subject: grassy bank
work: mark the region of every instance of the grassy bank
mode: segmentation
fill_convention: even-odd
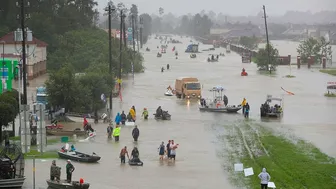
[[[335,76],[336,76],[336,69],[322,69],[324,70],[319,70],[320,72]]]
[[[47,142],[48,145],[57,144],[57,143],[61,143],[61,137],[48,137]],[[20,136],[16,136],[14,137],[13,137],[8,138],[12,141],[18,141],[20,140]],[[70,137],[69,136],[69,141],[67,142],[76,142]]]
[[[241,187],[246,186],[249,188],[260,188],[260,181],[257,176],[264,167],[267,169],[271,176],[271,181],[275,182],[276,188],[298,189],[305,188],[314,189],[325,188],[323,189],[335,188],[336,176],[336,164],[335,159],[329,157],[316,148],[312,145],[300,140],[296,141],[290,141],[284,137],[271,135],[271,133],[265,130],[256,132],[250,125],[246,123],[237,127],[231,128],[230,135],[225,136],[231,147],[227,152],[232,154],[229,158],[231,166],[235,163],[240,162],[244,164],[244,168],[253,167],[255,175],[246,178],[243,173],[236,173],[231,170],[233,183]]]
[[[297,76],[291,75],[287,75],[284,77],[289,78],[295,78]]]
[[[44,152],[43,154],[42,154],[36,150],[34,149],[35,150],[31,149],[29,153],[25,153],[24,155],[26,159],[33,159],[33,157],[34,155],[36,159],[53,159],[58,158],[58,153],[55,151]]]
[[[336,97],[336,94],[332,93],[327,94],[329,93],[325,93],[324,96],[329,97]]]

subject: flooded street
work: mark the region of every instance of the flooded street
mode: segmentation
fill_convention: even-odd
[[[190,40],[177,38],[178,40],[182,40],[185,44],[169,44],[167,51],[161,58],[156,58],[160,41],[152,39],[143,48],[149,47],[152,52],[144,52],[146,73],[136,74],[133,80],[131,75],[125,83],[123,93],[123,103],[117,97],[113,102],[113,115],[122,110],[128,111],[133,104],[137,109],[137,124],[140,130],[140,137],[137,145],[132,142],[131,132],[133,128],[122,128],[119,144],[106,139],[106,124],[93,125],[98,134],[94,143],[77,143],[76,148],[80,151],[90,153],[94,152],[103,157],[98,164],[73,163],[76,169],[73,175],[74,180],[84,179],[91,184],[92,189],[119,189],[137,188],[141,189],[196,188],[235,188],[229,183],[228,174],[223,167],[226,161],[219,149],[226,145],[217,139],[217,132],[227,132],[221,127],[228,124],[238,126],[243,123],[244,117],[240,114],[227,114],[200,112],[198,108],[198,102],[194,100],[189,101],[163,95],[169,85],[174,88],[175,79],[184,76],[197,77],[203,85],[202,96],[210,99],[213,95],[208,89],[220,85],[225,88],[230,105],[238,105],[245,96],[251,107],[250,115],[251,123],[271,128],[278,132],[289,133],[310,141],[329,155],[336,157],[336,125],[333,117],[336,104],[335,100],[323,96],[326,90],[326,82],[335,81],[334,77],[321,73],[317,70],[309,70],[305,68],[298,70],[293,66],[292,73],[296,78],[284,78],[290,71],[288,66],[278,68],[277,74],[273,76],[261,75],[254,64],[242,64],[240,56],[234,53],[226,54],[224,49],[219,49],[215,51],[199,53],[196,59],[192,59],[184,52]],[[259,112],[260,105],[265,101],[267,93],[280,97],[284,94],[284,116],[281,122],[261,122]],[[144,163],[144,167],[131,167],[127,165],[120,165],[119,152],[123,146],[127,146],[130,152],[135,145],[139,148],[140,158]],[[177,158],[175,163],[165,161],[160,163],[157,149],[162,141],[166,143],[170,138],[180,145],[177,151]],[[46,161],[36,160],[37,188],[47,188],[45,180],[49,178],[49,168],[51,160]],[[168,110],[172,117],[172,121],[155,121],[152,115],[158,106],[162,106],[162,110]],[[27,160],[26,173],[27,179],[25,183],[26,188],[32,188],[32,160]],[[219,62],[213,63],[206,62],[209,53],[218,53],[223,52],[227,55],[220,58]],[[140,118],[142,111],[146,107],[150,113],[149,121],[145,121]],[[57,164],[63,168],[61,178],[65,178],[65,160],[58,160]],[[245,68],[249,75],[248,77],[240,77],[241,68]],[[294,96],[285,95],[281,87],[294,93]],[[170,70],[161,73],[161,67],[165,67],[170,63]],[[179,55],[177,60],[172,50],[175,45]],[[204,45],[200,45],[200,50],[211,47]]]

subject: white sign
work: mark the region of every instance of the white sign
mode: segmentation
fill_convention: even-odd
[[[327,89],[328,93],[331,93],[336,94],[336,82],[327,82]]]
[[[249,176],[254,175],[254,172],[252,167],[250,168],[248,168],[244,169],[244,173],[246,177]]]
[[[275,183],[273,182],[268,182],[268,186],[266,187],[271,188],[276,188]]]
[[[243,168],[243,164],[234,164],[234,169],[236,172],[240,172],[244,170]]]

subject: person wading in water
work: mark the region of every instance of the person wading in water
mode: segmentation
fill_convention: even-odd
[[[135,142],[137,142],[138,138],[140,134],[140,132],[136,125],[135,126],[135,127],[132,131],[132,135]]]
[[[163,160],[164,155],[165,151],[165,149],[164,142],[162,142],[158,149],[159,151],[160,160]]]
[[[167,156],[168,159],[170,159],[170,150],[171,140],[169,140],[166,146]]]
[[[107,131],[108,139],[111,139],[112,137],[113,128],[111,124],[109,124],[108,128],[107,126]]]
[[[120,126],[118,125],[116,125],[115,129],[113,131],[113,137],[115,138],[115,142],[118,142],[119,141],[120,131]]]
[[[125,164],[125,159],[127,154],[127,156],[129,161],[129,156],[126,145],[121,151],[120,154],[121,164]]]
[[[123,112],[125,111],[122,111],[121,118],[121,124],[124,125],[125,125],[125,124],[127,117],[125,113]]]

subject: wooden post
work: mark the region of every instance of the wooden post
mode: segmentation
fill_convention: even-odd
[[[322,68],[325,69],[326,69],[326,57],[323,57],[322,60]]]
[[[297,56],[297,68],[300,69],[301,61],[301,57],[299,56]]]

